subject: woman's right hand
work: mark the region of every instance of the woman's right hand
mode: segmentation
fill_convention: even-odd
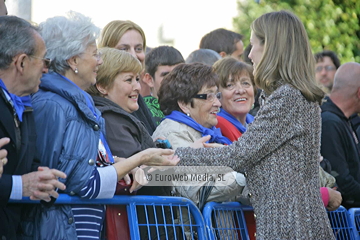
[[[177,165],[180,160],[179,156],[174,155],[175,151],[171,149],[150,148],[149,148],[139,153],[143,154],[142,155],[141,160],[141,164],[151,166],[173,166]]]
[[[211,136],[209,135],[203,137],[199,139],[198,139],[191,144],[190,143],[189,147],[194,148],[200,148],[204,147],[205,143],[210,140]]]

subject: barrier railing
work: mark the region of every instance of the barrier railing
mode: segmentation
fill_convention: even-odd
[[[350,216],[348,211],[347,210],[347,209],[342,206],[340,206],[337,210],[333,211],[327,211],[331,226],[333,230],[335,236],[337,240],[354,240],[356,239],[353,232],[353,228],[354,228],[350,220]]]
[[[236,202],[230,202],[222,203],[210,202],[205,205],[203,210],[203,214],[207,228],[208,235],[210,240],[217,239],[235,239],[250,240],[243,211],[245,210],[240,203]],[[249,207],[249,211],[253,208]]]
[[[353,226],[354,226],[353,230],[355,238],[356,239],[360,239],[360,208],[352,208],[348,210],[350,216],[350,220]]]
[[[127,209],[130,231],[131,239],[144,239],[144,237],[140,235],[140,228],[145,229],[149,237],[155,230],[159,239],[160,239],[158,232],[165,232],[166,239],[195,239],[204,240],[208,239],[205,225],[203,217],[196,205],[191,201],[185,198],[181,197],[144,196],[132,196],[118,195],[111,199],[82,199],[78,197],[64,194],[60,194],[59,198],[56,200],[55,204],[93,204],[116,205],[126,205]],[[33,201],[28,198],[24,198],[21,200],[11,200],[12,203],[39,203],[39,201]],[[138,215],[141,211],[146,217],[146,222],[139,222]],[[151,220],[151,216],[158,216],[162,216],[164,221],[158,222],[156,217]],[[166,218],[164,214],[171,212],[171,218]],[[168,230],[174,231],[171,237],[168,233]],[[186,219],[182,218],[185,214],[189,217]],[[166,219],[172,219],[168,223]],[[176,220],[176,215],[180,216]]]
[[[203,212],[208,234],[210,239],[239,239],[246,240],[250,239],[247,229],[246,223],[244,216],[244,211],[252,210],[252,207],[235,202],[223,203],[218,203],[210,202],[205,205]],[[337,240],[356,240],[360,239],[360,208],[347,210],[341,205],[336,211],[327,211],[333,232]]]
[[[127,207],[131,239],[145,239],[140,234],[140,228],[145,229],[149,236],[155,231],[159,237],[160,231],[165,232],[166,239],[196,239],[200,240],[213,239],[236,239],[249,240],[249,236],[246,223],[244,216],[244,211],[251,211],[253,207],[242,205],[237,202],[230,202],[222,203],[210,202],[205,205],[202,215],[197,207],[191,200],[181,197],[143,196],[115,196],[111,199],[94,199],[90,200],[64,194],[61,194],[54,204],[93,204],[116,205],[126,205]],[[355,208],[347,210],[341,205],[337,210],[327,212],[335,236],[337,240],[355,240],[360,239],[360,208]],[[33,201],[28,198],[24,198],[21,200],[11,200],[12,203],[39,203],[39,201]],[[139,222],[138,214],[143,213],[146,217],[144,222]],[[159,222],[156,216],[161,216],[163,220]],[[169,229],[174,233],[170,236],[168,232]],[[171,218],[166,218],[165,214],[170,214]]]

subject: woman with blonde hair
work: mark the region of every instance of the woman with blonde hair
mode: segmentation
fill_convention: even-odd
[[[250,40],[252,47],[249,57],[254,64],[255,83],[264,90],[261,96],[261,107],[255,119],[239,140],[230,145],[219,148],[206,149],[178,148],[175,153],[182,159],[180,165],[202,165],[229,166],[235,170],[244,169],[247,173],[247,184],[250,192],[249,196],[256,215],[256,239],[334,239],[328,218],[320,196],[319,183],[320,134],[321,128],[320,110],[319,105],[324,94],[315,82],[314,60],[305,28],[297,16],[287,11],[280,11],[265,14],[256,19],[251,26],[252,31]],[[199,142],[195,146],[200,147],[205,145]],[[206,141],[210,137],[205,137],[201,140]]]
[[[138,99],[140,95],[139,90],[140,90],[139,75],[142,69],[140,61],[129,53],[112,48],[100,48],[103,59],[103,63],[98,69],[98,74],[96,84],[90,87],[87,92],[91,94],[96,107],[101,113],[105,121],[106,134],[109,144],[111,152],[115,155],[122,158],[129,158],[144,150],[156,147],[151,137],[140,120],[130,114],[139,109]],[[126,213],[126,206],[108,206],[107,211],[107,219],[114,219],[117,226],[122,226],[108,232],[107,239],[117,239],[121,235],[121,239],[130,239],[130,234],[128,231],[128,221]],[[158,195],[167,196],[171,195],[171,187],[155,186],[149,187],[145,186],[138,190],[136,194],[149,195]],[[121,192],[117,191],[118,194],[127,194],[138,189],[139,185],[135,180],[131,183],[126,183],[128,190]],[[147,236],[148,232],[144,229],[140,229],[141,239],[156,238],[155,232],[151,232],[151,236]],[[146,218],[141,211],[138,216],[139,222],[145,222]],[[170,211],[165,217],[167,222],[172,221]],[[157,216],[157,222],[163,222],[163,216]],[[165,235],[165,232],[159,231],[160,236]],[[154,217],[149,217],[149,222],[153,221]],[[138,169],[134,169],[132,173],[133,176]],[[171,235],[171,228],[167,234]],[[112,215],[116,211],[116,216]],[[115,235],[109,235],[110,232]],[[115,209],[110,211],[108,209]]]
[[[157,126],[142,96],[146,96],[150,95],[150,89],[147,84],[142,82],[144,66],[145,56],[146,42],[146,38],[144,32],[141,27],[132,21],[115,20],[108,23],[102,30],[100,40],[98,45],[100,49],[101,48],[106,47],[115,48],[119,50],[125,51],[129,53],[139,60],[143,68],[141,72],[139,82],[141,86],[139,91],[140,91],[138,102],[139,106],[139,110],[132,113],[132,114],[145,124],[146,128],[151,136]]]
[[[110,149],[114,155],[121,157],[128,157],[135,153],[150,147],[155,147],[151,137],[147,132],[145,128],[140,121],[130,114],[139,109],[138,100],[140,87],[139,80],[139,75],[142,69],[141,63],[134,57],[130,54],[126,52],[111,48],[100,48],[103,59],[103,64],[99,67],[96,85],[92,86],[86,91],[91,94],[96,107],[100,110],[105,121],[106,131],[107,138],[109,142]]]
[[[131,169],[143,164],[176,164],[176,162],[161,156],[165,153],[157,149],[148,149],[121,161],[111,154],[105,132],[105,124],[100,112],[96,109],[90,96],[84,90],[95,84],[98,70],[103,61],[96,45],[96,39],[100,31],[92,22],[90,18],[76,12],[69,12],[67,17],[59,16],[47,19],[39,25],[40,33],[46,45],[47,50],[46,57],[52,59],[48,73],[42,75],[39,91],[32,96],[32,101],[37,132],[36,146],[39,150],[37,156],[43,165],[66,172],[67,178],[63,181],[67,188],[61,192],[86,199],[113,198],[117,182],[123,178]],[[105,205],[82,205],[62,204],[45,208],[39,205],[34,207],[28,215],[30,217],[23,222],[23,237],[38,239],[102,239],[102,233],[105,209]]]
[[[135,57],[140,61],[142,65],[144,65],[146,44],[146,39],[145,34],[141,27],[135,23],[131,21],[114,20],[105,26],[102,31],[100,40],[98,44],[100,48],[104,47],[108,47],[115,48],[121,50],[127,51]],[[125,40],[121,41],[123,37],[134,37],[134,39],[139,39],[141,40],[136,42],[135,40],[133,44],[128,44]]]

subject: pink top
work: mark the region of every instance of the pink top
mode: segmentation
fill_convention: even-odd
[[[320,190],[322,199],[325,207],[329,206],[328,205],[329,199],[329,192],[327,188],[325,187],[321,187]]]

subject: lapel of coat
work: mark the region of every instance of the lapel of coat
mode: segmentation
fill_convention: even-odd
[[[13,114],[8,105],[5,101],[3,97],[3,96],[0,95],[0,113],[1,111],[0,117],[0,121],[2,129],[10,138],[12,142],[16,143],[15,130],[15,124]]]

